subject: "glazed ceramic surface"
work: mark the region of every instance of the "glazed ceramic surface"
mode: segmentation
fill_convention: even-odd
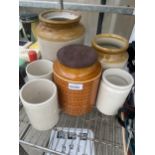
[[[98,53],[98,58],[102,65],[104,69],[111,68],[124,68],[126,66],[128,59],[128,55],[127,51],[128,45],[128,41],[124,38],[121,36],[113,34],[98,34],[100,35],[96,35],[92,42],[92,46],[95,48]]]
[[[66,45],[73,44],[82,44],[84,40],[84,37],[85,31],[84,27],[81,23],[80,25],[80,20],[81,16],[77,13],[76,12],[63,10],[63,11],[58,10],[56,11],[46,11],[40,14],[40,17],[39,15],[40,22],[37,28],[38,41],[40,50],[41,52],[42,58],[48,59],[54,61],[56,58],[57,51],[62,47]]]
[[[85,114],[91,111],[94,104],[95,104],[98,87],[102,70],[101,64],[97,61],[97,55],[95,51],[91,48],[87,46],[79,45],[72,45],[64,47],[58,51],[58,57],[59,59],[54,62],[53,69],[53,80],[56,84],[58,88],[59,102],[61,107],[64,112],[70,115],[77,116]]]
[[[33,127],[38,130],[48,130],[52,128],[58,122],[59,116],[59,111],[57,97],[57,89],[55,85],[52,81],[45,79],[36,79],[28,82],[21,88],[20,95],[21,100],[29,119]]]
[[[30,80],[43,78],[47,79],[52,80],[53,63],[53,62],[50,61],[45,59],[39,59],[41,60],[37,60],[30,63],[26,66],[26,73],[29,81]]]
[[[65,113],[69,114],[70,115],[77,116],[82,115],[91,111],[96,100],[96,96],[100,80],[101,72],[102,71],[101,66],[98,62],[91,67],[86,68],[82,69],[72,69],[65,66],[64,66],[57,61],[54,64],[54,72],[53,79],[57,86],[59,91],[59,99],[61,107]]]
[[[119,108],[122,107],[131,89],[134,82],[134,81],[131,75],[127,72],[121,69],[113,68],[115,69],[109,69],[105,70],[102,76],[102,81],[101,79],[100,87],[98,92],[97,103],[96,105],[98,110],[104,114],[107,115],[113,115],[117,114]]]
[[[53,68],[54,72],[57,76],[61,76],[61,78],[71,81],[75,81],[76,83],[79,82],[86,82],[91,80],[100,74],[101,74],[101,64],[98,62],[97,62],[91,66],[77,69],[69,67],[66,66],[62,64],[57,60],[54,63]]]

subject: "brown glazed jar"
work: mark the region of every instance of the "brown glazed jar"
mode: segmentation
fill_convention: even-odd
[[[96,50],[98,54],[98,58],[104,69],[111,68],[124,68],[126,66],[128,59],[128,55],[127,50],[128,46],[128,42],[124,37],[114,34],[100,34],[95,36],[92,42],[92,47]]]
[[[82,45],[69,45],[62,48],[58,51],[58,60],[55,61],[53,67],[53,79],[57,86],[58,90],[59,102],[61,107],[64,112],[68,114],[73,116],[77,116],[85,114],[91,111],[96,101],[96,97],[99,83],[102,70],[101,64],[98,62],[97,57],[97,53],[90,47]]]
[[[85,30],[84,26],[80,23],[81,16],[79,13],[71,11],[65,10],[50,10],[48,11],[42,12],[39,16],[40,23],[39,24],[37,28],[37,32],[39,48],[40,48],[42,58],[47,59],[54,61],[56,59],[57,51],[62,47],[71,44],[83,44],[84,38]]]

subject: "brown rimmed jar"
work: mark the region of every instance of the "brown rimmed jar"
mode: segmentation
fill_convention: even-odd
[[[123,37],[119,35],[113,34],[100,34],[95,36],[92,42],[92,47],[95,48],[98,54],[98,58],[101,63],[103,68],[105,69],[110,68],[124,68],[126,66],[128,59],[128,55],[127,51],[128,45],[128,41]]]
[[[81,15],[77,12],[65,10],[50,10],[40,13],[39,18],[40,21],[38,26],[37,29],[38,42],[41,53],[42,58],[47,59],[54,61],[56,59],[57,51],[62,47],[66,45],[73,44],[83,44],[84,38],[85,30],[84,26],[80,23]]]
[[[53,67],[53,81],[56,83],[58,90],[59,101],[61,109],[66,113],[73,116],[78,116],[83,115],[91,111],[96,101],[96,97],[100,80],[102,69],[101,64],[98,62],[97,57],[97,53],[92,48],[82,45],[71,45],[64,47],[58,51],[58,60],[55,61]]]

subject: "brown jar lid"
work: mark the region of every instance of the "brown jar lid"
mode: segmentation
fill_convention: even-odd
[[[68,45],[64,47],[59,50],[57,54],[58,59],[60,63],[66,66],[73,68],[82,68],[90,66],[94,64],[97,60],[97,55],[96,51],[92,48],[88,46],[82,45]]]

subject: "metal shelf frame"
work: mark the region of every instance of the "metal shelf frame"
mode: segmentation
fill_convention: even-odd
[[[115,118],[116,117],[102,115],[95,107],[92,112],[82,117],[72,117],[65,114],[61,112],[60,117],[60,119],[57,125],[54,129],[56,130],[58,126],[59,127],[65,127],[86,128],[90,129],[94,132],[95,136],[95,139],[90,139],[94,142],[95,146],[96,155],[110,154],[117,155],[126,155],[126,151],[125,153],[124,150],[122,128],[118,123]],[[122,6],[101,5],[91,4],[72,3],[68,2],[63,2],[63,0],[59,0],[59,2],[54,1],[40,0],[19,0],[19,7],[32,8],[56,9],[63,9],[83,11],[103,13],[112,13],[135,16],[133,15],[135,15],[134,7]],[[48,145],[50,137],[51,130],[49,131],[38,131],[34,129],[33,128],[29,122],[28,118],[22,106],[20,106],[19,113],[20,124],[18,125],[20,126],[19,137],[20,138],[19,143],[22,145],[26,145],[33,148],[58,155],[67,155],[63,153],[55,151],[55,150],[48,149]],[[100,30],[96,31],[100,32]]]
[[[134,15],[134,7],[122,6],[118,6],[104,5],[88,4],[75,3],[67,2],[63,2],[62,4],[62,1],[58,2],[49,1],[45,0],[46,1],[36,0],[19,0],[19,6],[22,7],[40,8],[53,9],[67,9],[83,11],[99,12],[108,13],[114,13],[128,15]]]

